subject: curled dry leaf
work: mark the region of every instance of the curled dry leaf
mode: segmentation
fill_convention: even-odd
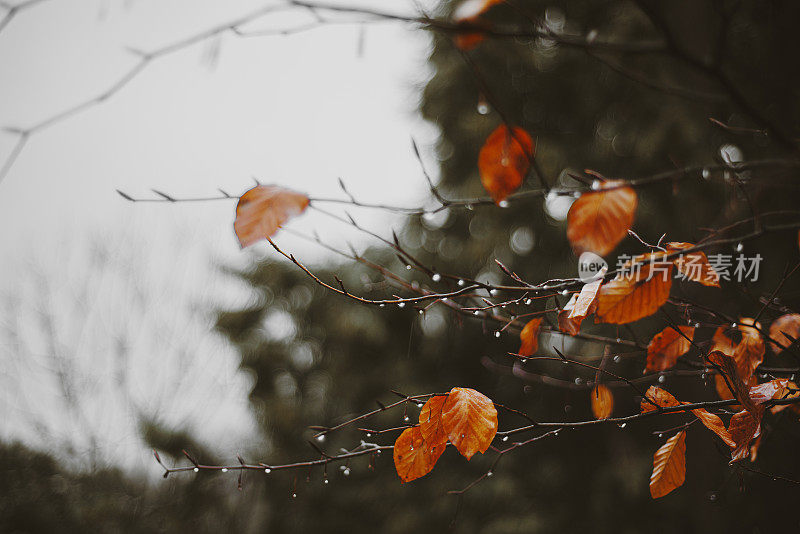
[[[600,384],[593,388],[590,394],[591,405],[592,411],[596,419],[606,419],[610,417],[613,411],[613,407],[614,401],[612,392],[607,386]]]
[[[517,353],[521,356],[530,356],[538,350],[538,335],[542,319],[543,318],[535,318],[528,322],[523,328],[520,333],[520,347]]]
[[[447,434],[442,424],[442,412],[447,396],[443,395],[431,397],[423,406],[419,416],[419,424],[422,435],[426,442],[433,446],[447,443]]]
[[[441,416],[442,424],[449,440],[463,456],[469,460],[476,452],[484,453],[488,448],[497,432],[498,425],[497,412],[491,400],[476,390],[468,388],[455,387],[449,393],[442,409]]]
[[[682,431],[670,438],[655,452],[653,462],[653,471],[650,480],[650,490],[652,498],[656,499],[666,495],[683,484],[685,480],[686,469],[685,456],[685,442],[686,432]]]
[[[667,300],[672,282],[672,263],[662,261],[665,253],[659,252],[637,256],[623,266],[622,272],[612,280],[601,286],[598,295],[596,315],[599,322],[619,324],[629,323],[653,314]]]
[[[775,320],[770,326],[769,333],[770,338],[775,341],[770,341],[770,346],[775,354],[780,354],[783,350],[791,345],[796,338],[800,337],[800,314],[793,313],[784,315]]]
[[[427,444],[418,426],[414,426],[403,431],[396,441],[394,447],[393,454],[396,470],[402,482],[409,482],[426,475],[432,470],[439,458],[446,448],[445,444],[434,446]]]
[[[691,347],[691,340],[694,334],[694,328],[687,326],[678,326],[679,332],[672,327],[666,328],[654,336],[648,345],[647,354],[646,371],[661,371],[666,370],[674,366],[678,358],[686,353]]]
[[[727,335],[728,327],[718,327],[713,335],[711,351],[719,351],[732,357],[733,357],[736,348],[737,342]]]
[[[635,190],[631,187],[625,186],[626,182],[622,180],[614,180],[601,183],[600,190],[583,193],[572,205],[568,213],[567,222],[567,236],[576,255],[588,251],[604,256],[613,250],[621,240],[625,238],[633,223],[638,200]]]
[[[731,419],[728,430],[735,444],[731,454],[731,463],[737,462],[747,458],[750,454],[750,445],[751,441],[760,435],[760,425],[764,410],[763,406],[758,406],[750,410],[743,410],[735,414]]]
[[[496,203],[503,201],[507,196],[517,190],[522,184],[530,168],[534,152],[533,142],[529,134],[522,128],[514,127],[511,130],[503,123],[489,135],[479,153],[478,166],[482,184],[492,197]]]
[[[677,269],[681,273],[688,279],[712,287],[720,287],[718,274],[709,262],[705,253],[701,251],[694,251],[678,256],[672,260]],[[673,253],[695,247],[692,243],[679,242],[671,242],[666,244],[666,248],[669,253]]]
[[[575,294],[559,313],[558,318],[559,330],[572,335],[579,333],[581,324],[585,318],[596,310],[597,304],[597,296],[603,281],[603,277],[607,271],[607,267],[603,266],[597,275],[597,279],[585,284],[582,288],[579,294]]]
[[[300,214],[305,210],[309,203],[309,199],[306,195],[276,186],[268,185],[259,185],[245,192],[240,198],[236,208],[236,218],[234,224],[234,229],[242,248],[249,246],[261,240],[272,236],[287,220]]]
[[[800,396],[800,388],[793,382],[787,379],[775,379],[749,388],[749,394],[751,398],[756,405],[762,404],[770,400],[794,399]],[[782,404],[773,406],[769,409],[773,413],[777,413],[788,407],[792,407],[796,411],[800,409],[798,405]]]
[[[701,408],[696,408],[691,410],[704,426],[713,432],[718,436],[730,447],[734,447],[735,443],[732,439],[721,419],[717,416]],[[688,403],[679,401],[672,395],[668,392],[656,386],[650,386],[645,395],[655,403],[664,408],[669,407],[673,407]],[[641,403],[641,412],[645,413],[657,410],[654,404],[643,399]]]

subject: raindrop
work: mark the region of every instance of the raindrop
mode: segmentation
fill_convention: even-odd
[[[399,304],[398,302],[398,306],[399,308],[403,308],[405,307],[405,303],[404,302],[400,302]]]
[[[372,434],[368,432],[366,433],[366,437],[368,437],[368,438],[372,436]]]
[[[618,425],[620,429],[624,429],[627,425],[627,423],[622,423]]]
[[[736,252],[742,252],[743,248],[743,243],[738,243],[736,247]]]
[[[700,324],[701,323],[697,322],[695,324],[694,322],[694,327],[696,328],[700,328]]]
[[[269,468],[265,468],[264,470],[265,474],[267,474],[271,473],[271,469]]]
[[[500,338],[501,334],[499,331],[496,331],[495,333],[495,337],[498,338]]]
[[[706,168],[705,167],[702,171],[702,178],[705,179],[709,179],[711,175],[710,170]]]
[[[465,208],[470,211],[472,211],[474,208],[472,204],[465,204]]]
[[[406,268],[407,270],[411,270],[412,268],[413,267],[409,264],[405,266],[407,267]]]
[[[582,381],[580,377],[576,377],[574,380],[574,382],[576,385],[580,385],[582,382]],[[568,361],[564,361],[565,365],[567,362]]]
[[[325,440],[325,435],[320,435],[316,437],[316,440],[319,442],[324,442]]]
[[[619,355],[615,355],[613,358],[613,360],[615,363],[619,363],[621,361],[621,357]]]
[[[663,437],[663,433],[658,433],[658,438],[662,438]]]
[[[227,472],[229,470],[226,468],[222,468],[221,471],[223,473]]]
[[[489,110],[489,106],[487,102],[482,99],[478,101],[477,108],[477,112],[482,115],[484,115],[488,114]]]
[[[439,282],[441,279],[441,275],[438,273],[434,273],[431,278],[435,282]]]
[[[292,498],[296,498],[297,496],[297,494],[296,493],[292,493]]]
[[[501,441],[506,442],[507,442],[509,438],[507,437],[509,436],[504,436]]]
[[[424,315],[424,311],[425,310],[421,309],[417,312],[421,315]]]
[[[491,293],[489,294],[493,296],[497,294],[497,290],[493,289],[492,289],[488,292]]]
[[[666,376],[664,375],[660,375],[658,378],[658,382],[663,384],[666,380]]]
[[[329,480],[326,478],[324,478],[323,481],[323,483],[327,485],[328,483],[329,485]]]
[[[731,328],[735,328],[737,327],[737,323],[735,322],[734,321],[731,325]]]
[[[349,476],[350,474],[350,470],[349,468],[345,468],[343,471],[343,475],[345,476]]]
[[[525,305],[531,305],[532,301],[533,300],[529,298],[525,300]]]
[[[481,313],[477,310],[476,309],[473,313],[474,316],[477,316]]]
[[[509,202],[505,200],[498,202],[498,206],[501,208],[508,208],[509,206]],[[508,166],[507,165],[507,159],[504,159],[505,163],[504,162],[504,166]]]
[[[196,473],[199,472],[199,468],[196,467],[192,470]]]
[[[492,471],[488,471],[486,474],[487,477],[491,477],[493,476],[493,472]]]
[[[379,304],[380,309],[381,308],[383,308],[386,306],[384,305],[386,304],[383,303]]]
[[[458,286],[464,286],[465,282],[463,279],[459,279],[457,283]]]
[[[622,339],[620,338],[616,338],[616,343],[621,343],[622,341]]]
[[[714,502],[716,501],[718,497],[717,494],[712,492],[713,493],[710,493],[708,497],[709,501]]]
[[[599,180],[593,180],[591,184],[591,189],[595,191],[599,190],[601,186],[601,184]]]

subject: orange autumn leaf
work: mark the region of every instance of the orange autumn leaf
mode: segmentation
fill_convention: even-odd
[[[734,350],[733,357],[737,365],[738,372],[744,381],[753,375],[757,367],[763,362],[766,346],[764,341],[759,331],[760,327],[760,323],[754,323],[752,318],[740,318],[737,328],[741,335],[741,340],[736,346]]]
[[[658,449],[654,455],[653,464],[653,470],[650,480],[650,490],[652,498],[656,499],[666,495],[683,484],[685,480],[686,469],[685,456],[685,440],[686,432],[682,431],[667,440],[665,444]]]
[[[614,400],[611,390],[605,385],[599,384],[593,388],[590,394],[591,404],[592,411],[596,419],[606,419],[610,417],[613,411]]]
[[[646,371],[662,371],[670,368],[674,366],[678,358],[687,352],[691,347],[691,340],[694,334],[694,328],[687,326],[678,326],[680,332],[669,326],[654,336],[648,345],[647,350],[647,354]]]
[[[507,196],[517,190],[522,184],[525,177],[529,171],[534,152],[533,142],[529,134],[522,128],[514,127],[510,131],[506,125],[502,123],[489,135],[479,153],[478,166],[482,184],[492,197],[496,203],[503,201]]]
[[[648,413],[657,409],[656,404],[662,408],[678,406],[680,403],[674,396],[665,390],[656,386],[650,386],[641,402],[641,413]]]
[[[702,408],[694,409],[691,411],[700,421],[703,425],[717,435],[730,447],[734,447],[736,444],[721,419],[717,415],[713,414]]]
[[[393,454],[396,470],[402,482],[409,482],[426,475],[432,470],[439,458],[446,448],[445,444],[434,446],[427,444],[418,426],[405,429],[395,442]]]
[[[800,314],[794,313],[784,315],[778,318],[770,325],[769,334],[770,338],[775,341],[770,341],[770,346],[775,354],[779,354],[793,343],[794,339],[800,338]]]
[[[491,400],[481,393],[473,389],[467,388],[455,387],[449,393],[442,409],[441,416],[442,424],[449,440],[463,456],[469,460],[476,452],[484,453],[488,448],[497,432],[498,425],[497,412]]]
[[[733,388],[733,395],[745,409],[752,410],[756,407],[749,394],[749,381],[751,377],[743,379],[738,370],[735,360],[730,356],[722,352],[715,350],[708,355],[708,361],[717,367],[724,373],[725,378],[719,377],[717,384],[717,391],[723,399],[723,387],[729,389],[728,384]],[[727,383],[724,379],[727,378]]]
[[[523,328],[520,333],[520,339],[521,343],[518,352],[519,356],[530,356],[538,350],[538,337],[539,329],[543,318],[535,318],[528,322]]]
[[[503,2],[505,0],[466,0],[457,7],[453,15],[453,21],[460,25],[466,25],[473,26],[478,25],[482,22],[481,17],[488,9],[495,5]],[[467,51],[476,48],[485,38],[483,32],[477,31],[465,31],[458,34],[455,38],[455,44],[459,49]]]
[[[638,201],[637,195],[633,187],[623,186],[626,182],[622,180],[613,180],[602,183],[599,190],[583,193],[572,205],[567,216],[567,237],[577,255],[588,251],[604,256],[611,252],[626,235],[632,225]]]
[[[727,327],[718,327],[713,335],[712,342],[711,351],[719,351],[732,357],[733,357],[737,343],[730,337],[726,333]]]
[[[687,279],[712,287],[720,287],[718,274],[709,262],[705,253],[701,251],[693,251],[676,257],[672,260],[678,271],[684,275]],[[671,242],[666,244],[667,252],[673,253],[694,247],[695,245],[691,243],[679,242]]]
[[[643,399],[641,403],[641,413],[648,413],[656,410],[654,403],[663,408],[673,407],[688,403],[679,401],[670,393],[656,386],[651,386],[644,395],[653,402]],[[730,436],[721,419],[715,415],[702,408],[696,408],[691,410],[704,426],[716,434],[727,444],[731,447],[735,445]]]
[[[663,260],[664,252],[639,255],[625,264],[620,274],[612,280],[601,286],[598,295],[596,315],[599,322],[619,324],[626,324],[651,315],[667,300],[672,282],[672,264]]]
[[[730,421],[728,430],[735,444],[732,451],[730,463],[738,462],[746,458],[751,455],[750,445],[751,441],[760,436],[760,425],[764,410],[763,406],[758,406],[750,410],[743,410],[735,414]]]
[[[234,229],[242,248],[249,246],[263,239],[271,237],[287,220],[300,214],[305,210],[309,203],[309,199],[306,195],[276,186],[268,185],[259,185],[245,192],[240,198],[236,208],[236,218],[234,224]]]
[[[442,412],[447,396],[442,395],[432,397],[423,405],[419,417],[419,424],[422,435],[426,442],[432,446],[436,446],[447,443],[447,434],[442,424]]]

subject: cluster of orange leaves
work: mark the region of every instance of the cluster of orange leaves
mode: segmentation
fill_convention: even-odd
[[[418,425],[405,429],[395,442],[393,454],[396,470],[402,482],[408,482],[426,475],[431,471],[449,442],[468,460],[477,452],[484,453],[489,447],[497,432],[498,426],[497,412],[492,401],[487,397],[474,389],[455,387],[446,395],[432,396],[423,406],[420,412]]]
[[[722,327],[717,330],[712,340],[712,348],[707,360],[716,369],[715,382],[718,395],[724,400],[737,399],[738,412],[732,416],[727,428],[720,418],[704,409],[691,409],[699,421],[723,440],[731,449],[731,464],[749,458],[755,461],[760,443],[760,430],[766,401],[796,398],[800,392],[795,382],[785,379],[774,379],[758,385],[755,370],[764,359],[765,343],[759,331],[760,325],[751,319],[742,318],[730,337]],[[670,439],[655,452],[650,487],[652,498],[662,497],[684,483],[686,471],[685,462],[685,428]],[[694,329],[679,326],[680,334],[670,327],[653,337],[648,349],[648,370],[662,370],[672,367],[678,358],[689,350]],[[800,330],[800,314],[787,314],[775,320],[770,329],[770,336],[781,345],[772,344],[776,355],[788,346]],[[658,407],[674,407],[684,404],[663,389],[651,386],[641,404],[642,413],[654,411]],[[777,404],[771,407],[770,412],[776,413],[788,408],[800,414],[798,405]]]

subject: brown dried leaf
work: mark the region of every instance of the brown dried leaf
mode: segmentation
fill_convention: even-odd
[[[599,384],[593,388],[590,394],[591,404],[592,411],[596,419],[606,419],[610,417],[613,411],[614,400],[611,390],[605,385]]]
[[[694,251],[674,258],[673,262],[677,269],[689,279],[707,286],[716,287],[720,287],[718,274],[708,261],[706,254],[701,251]],[[671,242],[666,244],[667,252],[672,253],[691,248],[695,246],[694,244],[682,242]]]
[[[488,448],[496,434],[498,426],[497,413],[493,403],[489,398],[474,389],[455,387],[449,393],[443,407],[441,419],[449,440],[463,456],[469,460],[476,452],[484,453]]]
[[[479,153],[478,166],[482,184],[492,197],[498,204],[521,186],[530,168],[534,152],[533,142],[530,136],[523,128],[515,127],[510,130],[505,124],[501,124],[489,135]]]
[[[596,315],[599,322],[619,324],[626,324],[651,315],[667,300],[672,282],[672,264],[663,260],[664,252],[640,255],[627,262],[623,270],[616,278],[601,286],[598,295]]]
[[[234,226],[235,232],[242,248],[252,245],[258,241],[272,236],[287,220],[300,214],[305,210],[309,203],[309,199],[306,195],[276,186],[268,185],[259,185],[247,191],[241,196],[237,205]]]
[[[572,205],[567,216],[567,236],[577,256],[588,250],[603,257],[613,250],[621,240],[625,238],[632,225],[638,201],[637,195],[633,187],[623,186],[627,183],[622,180],[613,180],[602,183],[599,190],[583,193]]]
[[[653,471],[650,480],[650,490],[652,498],[656,499],[666,495],[684,483],[686,471],[685,454],[686,449],[685,442],[686,431],[682,431],[667,440],[665,444],[655,452],[653,462]]]
[[[700,408],[690,410],[698,418],[703,425],[716,434],[729,446],[735,445],[720,418],[704,409]],[[688,403],[679,401],[672,395],[668,392],[655,386],[650,386],[646,393],[646,397],[650,399],[663,408],[669,407],[673,407]],[[656,410],[655,406],[643,398],[641,405],[641,413],[651,412]]]
[[[425,442],[419,427],[415,426],[404,430],[395,442],[393,453],[394,461],[397,473],[403,483],[411,481],[426,475],[431,471],[445,449],[446,445],[431,446]]]
[[[559,330],[570,335],[577,335],[580,331],[580,326],[582,322],[582,318],[574,319],[571,316],[578,298],[578,294],[573,294],[571,298],[559,312],[557,317]]]
[[[760,425],[764,410],[763,406],[758,406],[750,410],[743,410],[735,414],[731,419],[728,430],[731,437],[735,443],[731,454],[732,458],[730,464],[747,458],[750,454],[750,442],[760,435]]]
[[[679,332],[669,326],[654,336],[648,345],[647,352],[647,356],[646,371],[661,371],[666,370],[674,366],[678,358],[686,353],[691,347],[691,340],[694,334],[694,328],[687,326],[678,326]]]

